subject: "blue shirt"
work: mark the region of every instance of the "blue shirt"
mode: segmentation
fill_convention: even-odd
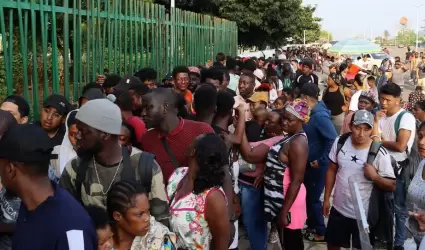
[[[91,219],[83,207],[69,193],[52,182],[55,190],[54,194],[32,211],[28,211],[24,203],[21,204],[12,243],[12,250],[97,250],[97,234]]]

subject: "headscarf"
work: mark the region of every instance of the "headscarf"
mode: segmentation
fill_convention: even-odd
[[[330,75],[329,73],[329,77],[338,85],[341,85],[341,79],[342,81],[341,76],[342,75],[340,75],[336,73],[331,73]]]
[[[295,99],[294,101],[290,102],[285,106],[285,110],[293,115],[305,123],[306,123],[309,121],[310,117],[310,112],[311,110],[308,104],[305,100],[299,99]]]
[[[70,120],[74,119],[78,109],[72,111],[68,113],[65,124],[66,124],[66,131],[61,146],[60,144],[59,159],[59,176],[61,175],[64,169],[69,161],[77,156],[76,152],[75,152],[74,148],[69,139],[69,127],[73,124],[75,124]]]
[[[379,102],[378,98],[375,94],[375,93],[370,90],[368,91],[363,90],[360,95],[359,97],[360,99],[360,97],[365,98],[371,101],[375,105],[379,104]]]

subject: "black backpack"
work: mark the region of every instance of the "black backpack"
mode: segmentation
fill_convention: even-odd
[[[155,156],[152,154],[146,152],[142,152],[140,156],[138,166],[138,170],[140,178],[139,182],[145,189],[149,193],[151,192],[153,167],[155,163]],[[82,203],[81,195],[82,187],[83,182],[86,180],[86,176],[89,164],[92,158],[88,159],[82,159],[79,165],[77,167],[77,159],[72,160],[71,164],[76,171],[76,175],[75,186],[76,190],[75,194],[75,198]],[[122,152],[123,162],[122,160],[123,168],[121,175],[121,179],[130,180],[136,181],[135,170],[131,165],[130,155],[128,150],[123,147]]]
[[[371,165],[372,165],[379,151],[382,146],[382,143],[374,141],[373,141],[370,147],[368,154],[367,160],[366,162]],[[351,133],[347,133],[340,136],[337,143],[337,148],[336,155],[338,155],[346,141],[351,135]],[[399,172],[399,168],[398,164],[392,156],[390,156],[391,158],[391,164],[393,168],[395,176],[397,177],[397,173]]]

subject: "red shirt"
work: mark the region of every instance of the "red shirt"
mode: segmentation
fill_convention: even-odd
[[[138,117],[134,116],[130,116],[130,117],[126,119],[126,123],[127,123],[134,128],[137,142],[141,142],[142,137],[146,132],[147,131],[145,123]],[[136,146],[135,144],[134,146]]]
[[[161,167],[164,179],[164,184],[167,185],[169,178],[175,169],[173,165],[170,157],[164,148],[160,138],[166,136],[166,141],[177,160],[181,166],[188,166],[187,157],[187,150],[195,138],[202,134],[209,133],[215,133],[211,126],[205,123],[182,119],[180,119],[180,123],[178,125],[171,133],[167,135],[156,129],[148,130],[142,138],[141,145],[141,150],[154,154],[159,165]]]

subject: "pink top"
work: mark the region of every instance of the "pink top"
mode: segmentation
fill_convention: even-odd
[[[349,112],[351,113],[347,114],[344,120],[343,125],[340,132],[341,135],[347,133],[351,132],[350,125],[351,120],[354,113],[355,112]]]
[[[294,202],[289,211],[290,211],[291,215],[291,223],[286,227],[294,230],[299,229],[303,229],[307,218],[306,201],[306,189],[303,183],[301,186],[298,194]],[[284,196],[286,196],[287,192],[288,189],[291,182],[290,179],[290,169],[286,168],[284,175],[284,181],[283,179],[284,187]]]
[[[266,145],[270,148],[271,147],[278,142],[284,138],[284,136],[277,136],[264,140],[256,142],[252,142],[248,144],[253,148],[258,146],[262,144]],[[242,173],[246,176],[253,177],[257,177],[262,175],[264,171],[265,163],[260,163],[262,164],[256,164],[256,170],[252,172],[248,172]],[[240,179],[238,180],[243,183],[249,185],[253,185]]]

